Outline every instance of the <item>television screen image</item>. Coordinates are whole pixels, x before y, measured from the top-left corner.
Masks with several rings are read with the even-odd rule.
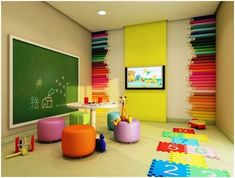
[[[153,66],[151,67],[126,67],[125,70],[125,80],[126,84],[125,88],[128,89],[164,89],[165,87],[165,81],[164,76],[165,78],[164,66]]]

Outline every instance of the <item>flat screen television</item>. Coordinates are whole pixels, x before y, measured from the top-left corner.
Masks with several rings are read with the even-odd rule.
[[[128,89],[147,89],[164,90],[165,88],[165,66],[163,65],[159,66],[155,66],[141,67],[126,67],[125,70],[125,88]]]

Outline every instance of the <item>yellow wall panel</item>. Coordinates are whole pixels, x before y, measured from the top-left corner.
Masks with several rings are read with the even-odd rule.
[[[147,66],[162,65],[166,65],[166,21],[161,21],[152,23],[137,25],[125,27],[125,67],[134,66]],[[125,94],[127,97],[127,110],[129,114],[136,118],[140,120],[155,121],[162,122],[166,122],[166,89],[164,90],[126,90]],[[167,66],[164,70],[167,71]]]

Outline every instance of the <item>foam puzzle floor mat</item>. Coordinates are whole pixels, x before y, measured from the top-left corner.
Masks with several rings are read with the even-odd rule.
[[[203,134],[196,134],[194,129],[181,128],[173,128],[173,131],[163,131],[162,137],[170,139],[171,142],[164,141],[160,141],[157,146],[156,151],[166,152],[169,153],[169,160],[165,160],[153,159],[149,170],[147,175],[150,177],[152,176],[157,177],[231,177],[228,171],[208,167],[206,162],[206,158],[215,159],[215,161],[219,161],[219,157],[217,153],[211,148],[203,146],[199,146],[201,141],[208,141],[208,137]]]

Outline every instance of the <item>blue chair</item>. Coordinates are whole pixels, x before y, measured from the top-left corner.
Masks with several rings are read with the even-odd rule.
[[[112,122],[117,119],[120,118],[120,113],[118,112],[109,112],[107,118],[107,126],[109,130],[114,130],[114,126]]]

